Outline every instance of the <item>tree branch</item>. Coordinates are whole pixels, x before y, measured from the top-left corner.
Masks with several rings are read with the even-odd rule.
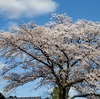
[[[96,65],[100,67],[100,64],[96,63],[92,58],[91,60],[92,62],[96,64]]]
[[[71,86],[74,84],[81,82],[85,80],[84,78],[80,78],[82,79],[77,79],[74,81],[67,83],[66,87]]]
[[[21,47],[16,45],[11,42],[10,42],[12,46],[17,47],[17,48],[25,53],[30,56],[34,59],[47,66],[50,67],[50,65],[41,60],[29,53],[25,50],[21,48]]]
[[[52,62],[53,63],[57,65],[58,65],[60,69],[63,69],[62,65],[61,65],[58,63],[57,63],[51,59],[49,57],[47,53],[41,49],[42,48],[37,47],[41,52],[47,59],[48,63],[51,65]],[[50,63],[50,62],[51,62],[51,63]]]
[[[69,59],[67,55],[63,49],[61,49],[60,48],[58,45],[54,45],[58,48],[59,48],[60,50],[64,55],[67,59],[67,62],[66,60],[67,63],[68,68],[69,66]]]
[[[79,61],[81,61],[81,59],[77,59],[71,66],[72,67]]]

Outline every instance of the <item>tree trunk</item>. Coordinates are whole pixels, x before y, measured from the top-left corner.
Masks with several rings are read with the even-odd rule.
[[[59,99],[68,99],[69,97],[68,92],[69,94],[69,89],[71,88],[67,87],[69,88],[63,87],[65,88],[60,88],[59,91]]]

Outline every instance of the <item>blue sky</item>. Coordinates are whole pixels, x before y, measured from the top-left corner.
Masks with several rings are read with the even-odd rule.
[[[15,27],[19,25],[22,21],[26,23],[32,20],[36,23],[42,25],[49,21],[50,17],[51,17],[51,13],[66,13],[71,17],[72,17],[75,22],[78,19],[85,19],[95,21],[100,21],[100,0],[0,0],[0,30],[3,30],[7,31],[11,28],[10,27],[14,26]],[[20,96],[37,96],[41,94],[42,92],[41,90],[45,90],[46,89],[42,89],[37,91],[29,91],[32,86],[34,86],[34,84],[30,83],[23,87],[20,87],[20,91],[15,91],[17,92],[11,93]],[[0,85],[0,90],[2,90],[2,86],[3,86],[6,84],[1,82]],[[0,62],[1,60],[0,64],[3,64],[1,59]]]

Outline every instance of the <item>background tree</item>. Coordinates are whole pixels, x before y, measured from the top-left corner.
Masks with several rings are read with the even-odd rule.
[[[56,86],[53,88],[53,92],[52,90],[51,95],[52,99],[59,99],[59,88],[60,87]]]
[[[2,68],[2,75],[3,79],[7,80],[8,84],[4,87],[4,91],[8,92],[10,90],[27,83],[39,79],[40,81],[39,87],[45,84],[57,85],[59,88],[59,99],[68,99],[68,93],[71,87],[73,87],[80,91],[81,93],[79,97],[85,96],[86,97],[91,95],[91,94],[96,96],[95,90],[100,90],[100,23],[98,22],[89,21],[85,20],[79,20],[75,22],[73,22],[71,18],[65,14],[53,14],[52,17],[52,21],[43,26],[35,25],[34,23],[30,22],[31,23],[20,25],[22,26],[16,29],[15,30],[14,28],[12,32],[6,32],[0,33],[0,45],[1,57],[4,57],[6,62],[5,61],[6,66]],[[74,98],[77,96],[73,97]]]
[[[59,88],[56,86],[55,86],[52,93],[51,94],[52,99],[59,99]]]

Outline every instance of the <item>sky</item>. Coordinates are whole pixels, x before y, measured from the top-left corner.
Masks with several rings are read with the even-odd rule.
[[[11,27],[16,27],[23,22],[27,23],[31,21],[31,20],[37,24],[42,25],[46,24],[49,20],[51,16],[52,13],[60,13],[58,14],[67,13],[71,18],[72,16],[73,21],[77,21],[77,19],[83,19],[95,21],[100,21],[100,0],[0,0],[0,30],[10,31]],[[37,96],[42,94],[40,93],[44,93],[42,92],[47,90],[44,88],[42,88],[37,91],[30,91],[30,89],[36,84],[31,83],[30,84],[26,84],[26,85],[21,87],[16,91],[15,91],[10,95],[25,96]],[[2,87],[6,84],[5,82],[4,84],[2,80],[0,83],[0,89],[2,92]],[[1,59],[0,62],[0,68],[4,65]]]

